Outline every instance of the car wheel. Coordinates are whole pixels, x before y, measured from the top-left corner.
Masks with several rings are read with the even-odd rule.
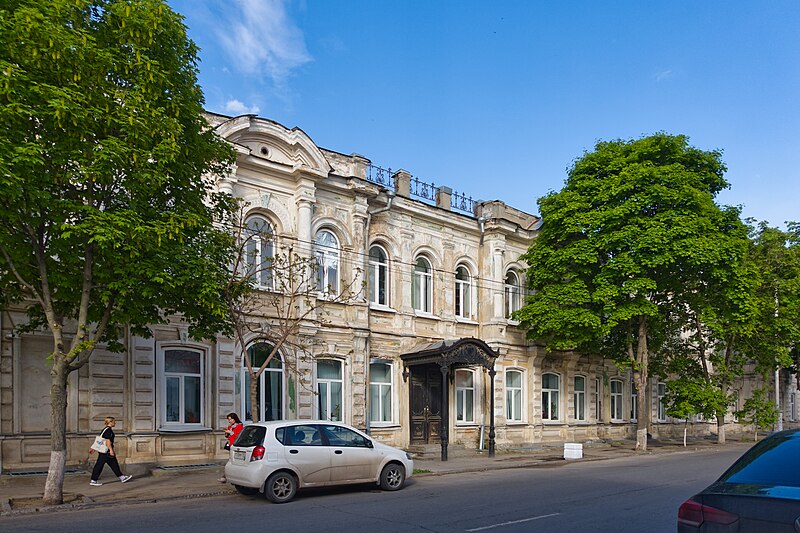
[[[384,467],[381,473],[380,480],[380,486],[383,490],[390,491],[398,490],[403,487],[405,479],[405,470],[402,465],[395,463],[390,463]]]
[[[233,485],[236,490],[240,493],[244,495],[252,495],[257,493],[259,489],[250,487],[246,487],[239,485]]]
[[[277,472],[270,475],[265,484],[265,497],[274,503],[285,503],[293,499],[297,491],[297,479],[291,473],[285,472]]]

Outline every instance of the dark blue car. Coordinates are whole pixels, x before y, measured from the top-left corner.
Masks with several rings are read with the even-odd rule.
[[[678,512],[678,532],[783,532],[800,533],[800,428],[774,433],[753,446],[744,454],[714,483],[682,504]]]

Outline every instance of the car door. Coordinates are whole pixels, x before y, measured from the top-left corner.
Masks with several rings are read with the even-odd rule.
[[[346,483],[373,480],[377,478],[379,465],[382,459],[382,454],[376,451],[367,437],[347,427],[335,424],[326,424],[321,426],[326,441],[331,452],[331,482]]]
[[[302,485],[317,485],[326,484],[331,481],[331,457],[332,451],[329,447],[323,446],[320,438],[314,439],[315,434],[319,436],[319,428],[313,424],[287,426],[284,431],[284,437],[285,455],[288,462],[300,473]]]

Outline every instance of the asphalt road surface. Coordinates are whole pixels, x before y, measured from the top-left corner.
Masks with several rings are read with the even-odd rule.
[[[555,463],[537,467],[412,478],[402,491],[384,493],[372,486],[319,489],[299,493],[297,499],[287,504],[275,505],[258,496],[229,495],[150,504],[99,506],[90,509],[0,517],[0,531],[137,532],[141,531],[238,533],[251,531],[308,532],[483,532],[500,533],[523,532],[675,532],[678,507],[684,500],[716,479],[748,446],[727,446],[721,449],[700,450],[689,453],[651,454],[598,461]]]

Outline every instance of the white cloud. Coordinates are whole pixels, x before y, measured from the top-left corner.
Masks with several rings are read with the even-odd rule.
[[[231,99],[225,103],[225,109],[226,113],[233,115],[252,114],[258,114],[260,110],[258,106],[248,106],[242,102],[236,99]]]
[[[276,86],[282,87],[293,70],[313,60],[307,50],[303,33],[289,17],[287,13],[285,0],[238,0],[230,4],[231,18],[218,32],[221,43],[237,70],[245,74],[258,76],[265,75],[273,80]]]
[[[664,81],[669,79],[673,77],[673,72],[671,69],[667,69],[656,73],[654,76],[655,81],[658,82]]]

